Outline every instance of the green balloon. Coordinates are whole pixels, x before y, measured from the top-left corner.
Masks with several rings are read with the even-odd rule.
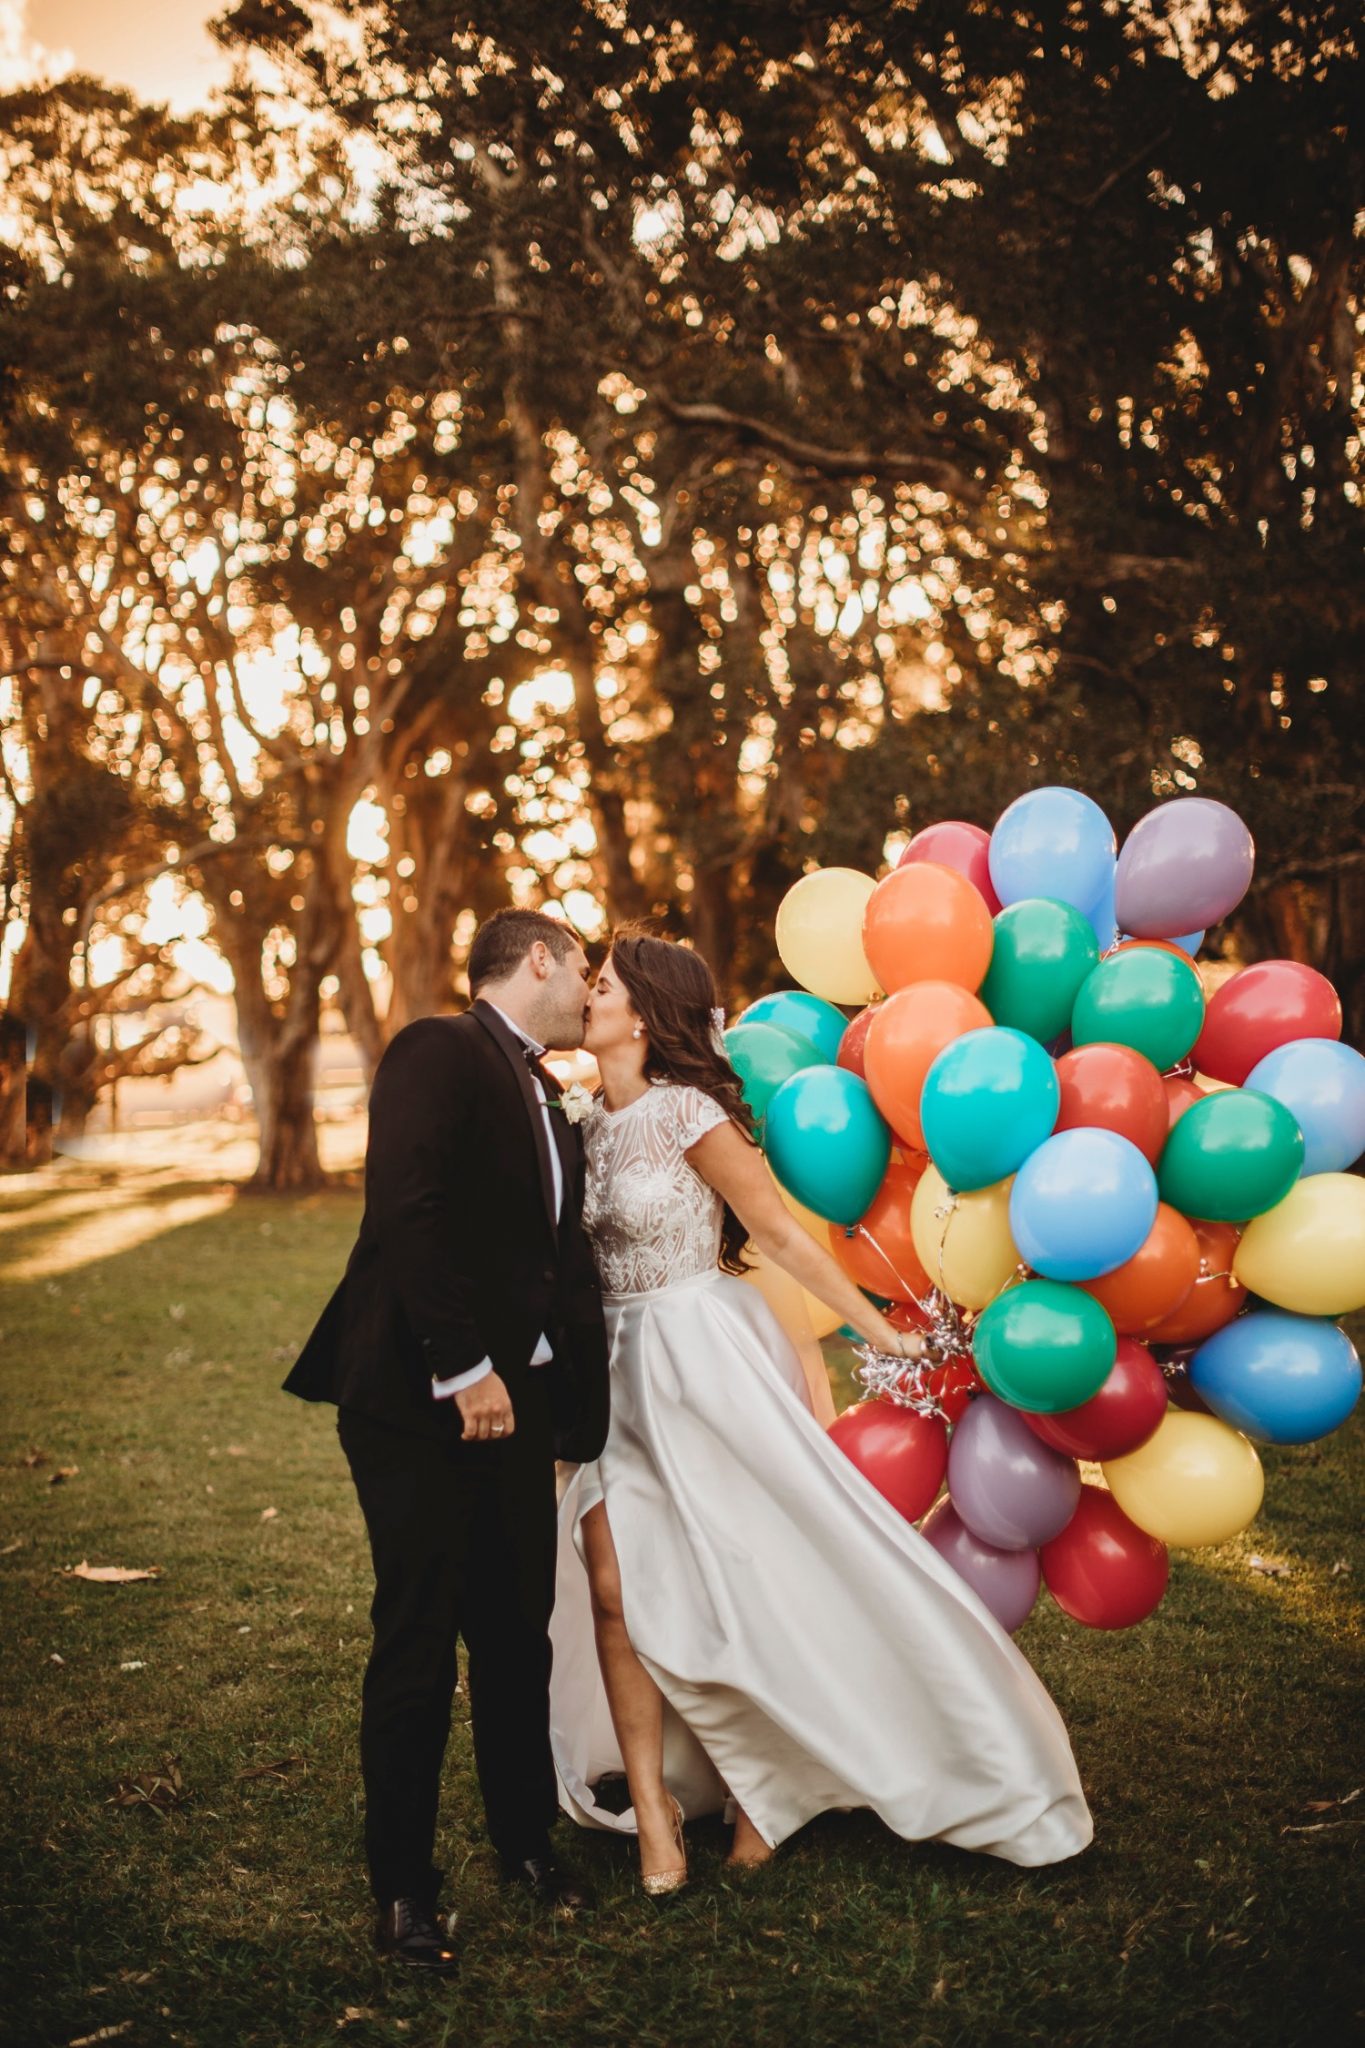
[[[772,1094],[796,1073],[812,1065],[825,1063],[823,1054],[810,1041],[781,1026],[760,1021],[740,1022],[724,1033],[727,1058],[740,1079],[744,1098],[761,1130]]]
[[[1117,1339],[1113,1323],[1101,1305],[1077,1286],[1036,1278],[1004,1292],[983,1310],[973,1334],[973,1353],[978,1373],[990,1392],[1015,1407],[1031,1413],[1052,1414],[1065,1412],[1093,1398],[1116,1363]]]
[[[979,995],[997,1025],[1015,1028],[1045,1044],[1059,1037],[1069,1024],[1078,991],[1099,960],[1099,946],[1089,919],[1067,902],[1034,897],[1013,902],[994,918],[994,947],[989,970]]]
[[[1159,1160],[1158,1179],[1161,1198],[1190,1217],[1240,1223],[1263,1213],[1283,1199],[1299,1178],[1305,1151],[1304,1138],[1292,1113],[1280,1102],[1255,1090],[1231,1088],[1212,1093],[1185,1111],[1172,1130]]]
[[[1120,1043],[1139,1051],[1162,1073],[1184,1058],[1193,1046],[1203,1024],[1205,1006],[1201,981],[1192,963],[1159,946],[1136,946],[1111,953],[1087,976],[1077,996],[1072,1019],[1072,1040],[1077,1046],[1098,1042]]]

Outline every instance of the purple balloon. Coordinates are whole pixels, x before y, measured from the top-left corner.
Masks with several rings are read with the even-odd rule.
[[[1120,929],[1138,938],[1171,938],[1210,927],[1228,916],[1246,894],[1254,869],[1254,842],[1245,824],[1230,808],[1212,799],[1187,797],[1170,800],[1145,815],[1129,834],[1118,857],[1115,884],[1115,912]]]
[[[1080,1498],[1081,1478],[1075,1462],[1040,1441],[1016,1409],[990,1394],[977,1395],[952,1432],[947,1469],[949,1497],[962,1520],[979,1540],[1007,1552],[1034,1549],[1059,1535],[1072,1518]]]
[[[971,1532],[947,1497],[933,1507],[921,1525],[921,1534],[967,1583],[1004,1629],[1013,1634],[1035,1605],[1042,1575],[1037,1550],[1004,1550],[981,1541]]]

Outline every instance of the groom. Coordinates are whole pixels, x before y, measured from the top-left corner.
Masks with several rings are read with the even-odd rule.
[[[338,1427],[366,1523],[374,1563],[373,1643],[362,1694],[361,1757],[366,1799],[365,1842],[383,1952],[417,1968],[448,1973],[457,1956],[437,1925],[434,1844],[440,1776],[457,1673],[456,1637],[465,1638],[474,1751],[488,1829],[505,1878],[563,1911],[591,1904],[585,1886],[555,1860],[547,1832],[559,1809],[549,1735],[550,1618],[556,1572],[555,1458],[594,1459],[607,1435],[607,1348],[596,1274],[581,1224],[583,1146],[538,1055],[582,1044],[588,960],[569,928],[541,914],[503,909],[479,928],[469,958],[472,1010],[411,1023],[392,1040],[373,1079],[362,1227],[344,1276],[284,1385],[295,1395],[338,1405]]]

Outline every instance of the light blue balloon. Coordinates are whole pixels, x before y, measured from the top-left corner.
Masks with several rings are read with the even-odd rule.
[[[1331,1321],[1262,1308],[1237,1317],[1200,1346],[1187,1366],[1190,1384],[1212,1412],[1257,1442],[1286,1445],[1308,1443],[1336,1429],[1349,1416],[1361,1395],[1362,1369],[1355,1347],[1345,1332]]]
[[[765,1122],[765,1143],[768,1160],[778,1179],[798,1201],[827,1220],[848,1226],[858,1222],[878,1192],[890,1159],[891,1134],[862,1078],[835,1065],[816,1065],[795,1074],[776,1090],[768,1105]]]
[[[761,997],[747,1007],[735,1021],[739,1024],[763,1022],[775,1025],[812,1042],[824,1060],[834,1064],[849,1020],[835,1005],[812,994],[799,990],[781,990]]]
[[[1087,915],[1098,906],[1113,881],[1117,852],[1114,830],[1102,810],[1082,791],[1051,785],[1019,796],[1002,814],[991,835],[989,857],[991,881],[1003,906],[1034,895],[1064,900]]]
[[[1014,1172],[1055,1127],[1061,1094],[1054,1064],[1036,1040],[1014,1028],[993,1026],[967,1031],[945,1048],[930,1066],[921,1092],[920,1112],[926,1148],[950,1189],[966,1193],[995,1183]]]
[[[1353,1048],[1331,1039],[1307,1038],[1286,1043],[1263,1057],[1248,1075],[1245,1086],[1276,1099],[1293,1114],[1305,1138],[1305,1157],[1300,1177],[1331,1171],[1346,1171],[1365,1151],[1365,1058]]]
[[[1102,955],[1110,950],[1118,943],[1120,935],[1118,931],[1114,906],[1115,870],[1111,869],[1097,902],[1086,914],[1096,936]]]
[[[1157,1181],[1150,1163],[1131,1141],[1105,1128],[1077,1127],[1049,1137],[1021,1165],[1010,1194],[1010,1228],[1021,1256],[1029,1266],[1049,1279],[1073,1282],[1095,1279],[1123,1264],[1139,1250],[1155,1224],[1158,1206]]]

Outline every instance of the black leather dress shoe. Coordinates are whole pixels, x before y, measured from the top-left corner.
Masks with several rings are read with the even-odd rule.
[[[565,1913],[591,1911],[597,1902],[590,1886],[577,1874],[567,1869],[547,1849],[515,1862],[502,1861],[502,1880],[504,1884],[526,1890],[542,1904]]]
[[[400,1898],[389,1903],[381,1912],[377,1934],[377,1946],[380,1956],[434,1975],[449,1975],[458,1968],[459,1957],[452,1943],[439,1927],[432,1910],[425,1902],[408,1898]]]

